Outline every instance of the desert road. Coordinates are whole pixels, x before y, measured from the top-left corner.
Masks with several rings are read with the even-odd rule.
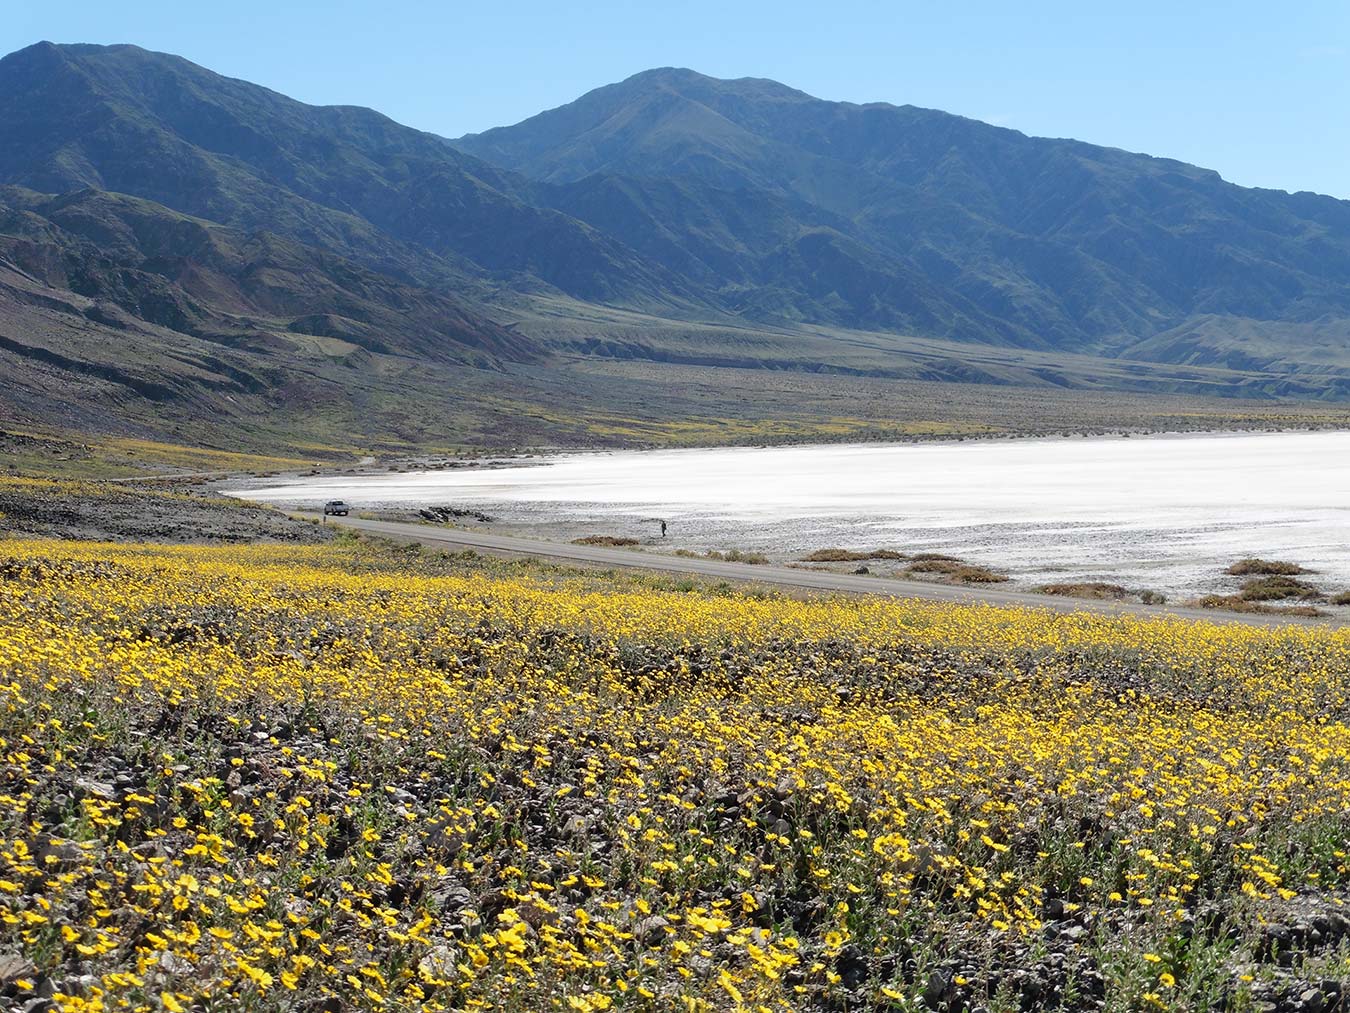
[[[965,586],[769,565],[758,565],[558,542],[422,524],[332,516],[326,521],[388,538],[477,551],[493,555],[530,556],[594,566],[632,568],[799,589],[976,604],[1038,608],[1062,612],[1085,612],[1141,618],[1171,618],[1264,626],[1302,625],[1329,628],[1345,626],[1344,619],[1234,613],[1188,607],[1068,598],[986,586]]]

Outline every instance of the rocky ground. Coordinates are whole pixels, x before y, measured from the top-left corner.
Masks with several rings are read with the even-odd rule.
[[[0,478],[0,532],[68,539],[219,543],[282,542],[306,544],[327,540],[331,532],[308,521],[295,520],[278,510],[219,495],[194,482],[133,482]]]

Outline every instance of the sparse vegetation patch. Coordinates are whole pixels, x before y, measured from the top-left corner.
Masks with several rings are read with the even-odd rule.
[[[1108,582],[1087,581],[1085,582],[1064,582],[1041,585],[1033,589],[1038,593],[1091,600],[1126,600],[1135,599],[1144,604],[1153,605],[1166,604],[1167,596],[1151,589],[1132,590],[1121,585]]]
[[[1238,596],[1247,601],[1268,601],[1294,599],[1319,599],[1324,596],[1317,588],[1307,583],[1288,576],[1267,576],[1253,578],[1244,582]]]
[[[906,575],[915,576],[938,576],[951,582],[965,584],[1006,582],[1008,577],[984,567],[936,554],[926,554],[914,557],[914,561],[905,570]]]
[[[1224,610],[1243,613],[1316,617],[1326,615],[1324,611],[1312,605],[1284,606],[1274,606],[1266,604],[1261,600],[1246,599],[1239,595],[1225,595],[1211,594],[1198,599],[1195,603],[1198,607]]]
[[[1034,589],[1040,593],[1061,596],[1102,600],[1114,599],[1123,600],[1132,597],[1132,593],[1123,586],[1106,582],[1089,581],[1091,582],[1073,582],[1053,583],[1039,586]]]
[[[803,557],[802,562],[862,562],[876,560],[907,560],[909,556],[894,550],[884,549],[879,549],[856,551],[839,548],[826,548],[816,550]]]
[[[675,555],[687,558],[700,558],[754,565],[764,565],[770,562],[769,558],[762,553],[737,549],[733,548],[728,550],[710,550],[700,553],[685,549],[679,549],[675,551]]]
[[[1237,576],[1256,575],[1278,575],[1291,576],[1304,574],[1310,572],[1299,564],[1291,562],[1248,557],[1233,564],[1226,570],[1228,574]]]
[[[187,542],[230,542],[275,541],[305,543],[324,541],[328,536],[324,529],[266,506],[218,494],[193,481],[131,482],[73,479],[36,478],[0,475],[0,533],[70,538],[90,538]]]

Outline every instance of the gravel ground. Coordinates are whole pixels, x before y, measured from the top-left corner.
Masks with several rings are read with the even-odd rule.
[[[331,532],[309,522],[294,520],[279,510],[214,494],[194,485],[179,483],[136,484],[59,480],[0,480],[0,532],[70,539],[170,542],[241,543],[264,541],[313,544],[331,538]]]

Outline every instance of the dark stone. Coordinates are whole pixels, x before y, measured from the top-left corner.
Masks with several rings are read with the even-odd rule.
[[[857,946],[850,944],[842,949],[835,961],[835,971],[840,977],[844,987],[850,990],[855,990],[867,982],[870,976],[870,967],[866,958]]]
[[[654,946],[666,938],[666,929],[669,925],[668,920],[660,916],[649,916],[637,922],[633,927],[634,938],[642,945],[646,947]]]

